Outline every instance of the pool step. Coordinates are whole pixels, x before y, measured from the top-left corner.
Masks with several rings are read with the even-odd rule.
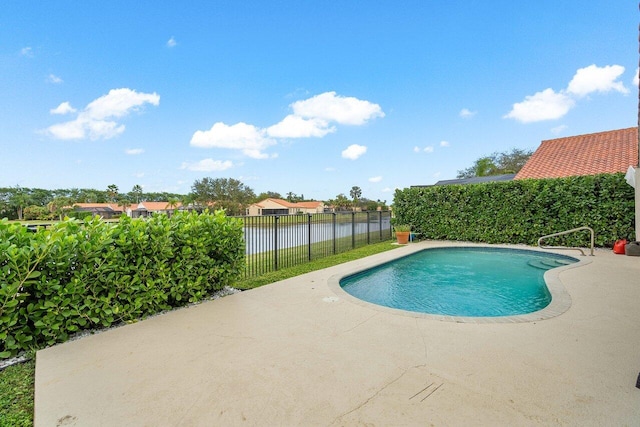
[[[550,269],[571,264],[572,263],[563,260],[555,259],[550,259],[548,260],[532,260],[528,261],[528,265],[532,266],[532,267],[544,270],[550,270]]]

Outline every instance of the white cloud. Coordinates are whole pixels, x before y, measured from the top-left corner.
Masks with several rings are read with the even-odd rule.
[[[291,106],[295,115],[307,118],[320,119],[328,121],[334,121],[340,124],[355,125],[361,125],[365,123],[369,120],[378,117],[385,117],[384,113],[379,105],[352,97],[337,96],[335,91],[320,94],[306,100],[294,102]]]
[[[70,121],[50,126],[44,132],[55,139],[82,139],[88,137],[93,140],[100,139],[109,139],[124,132],[125,126],[117,123],[114,119],[121,118],[139,109],[145,104],[159,105],[160,96],[155,93],[140,93],[127,88],[113,89],[107,94],[89,103],[85,109],[79,113],[75,120]],[[53,110],[60,110],[68,113],[73,111],[69,110],[70,106],[62,107],[64,103]]]
[[[34,57],[33,51],[31,47],[25,47],[21,49],[20,54],[23,56],[31,58]]]
[[[218,122],[213,125],[211,129],[206,131],[195,131],[190,142],[192,146],[204,148],[221,148],[241,150],[243,154],[251,158],[260,159],[268,158],[270,156],[263,152],[267,147],[277,144],[274,140],[267,137],[265,130],[256,127],[242,122],[229,126],[222,122]]]
[[[296,88],[295,90],[285,95],[285,98],[290,98],[288,99],[297,98],[309,95],[310,93],[307,89],[301,88]]]
[[[75,113],[77,110],[71,106],[69,102],[64,102],[59,105],[59,106],[55,108],[50,110],[50,114],[59,115],[63,115],[71,113]]]
[[[472,111],[466,108],[464,108],[460,111],[459,115],[460,117],[465,118],[471,118],[477,114],[477,111]]]
[[[133,149],[126,149],[125,152],[126,154],[131,155],[138,155],[144,153],[144,149],[140,148],[135,148]]]
[[[176,46],[178,44],[173,36],[166,42],[167,47],[172,48]]]
[[[327,167],[323,170],[326,172],[332,172],[336,170],[334,167]]]
[[[138,172],[134,174],[134,177],[139,178],[141,178],[145,176],[145,173],[143,172]],[[145,186],[146,185],[142,185],[143,189]]]
[[[524,101],[513,104],[512,110],[502,118],[511,118],[524,123],[558,119],[567,114],[569,110],[575,106],[576,100],[595,92],[605,93],[614,91],[625,94],[630,93],[622,82],[616,80],[624,73],[624,66],[614,65],[599,67],[594,64],[587,67],[579,69],[569,83],[567,89],[557,92],[550,88],[546,89],[531,96],[526,96]]]
[[[210,130],[202,131],[196,131],[191,138],[190,145],[205,148],[223,148],[239,150],[246,156],[257,159],[274,158],[277,154],[269,155],[264,152],[268,147],[278,144],[274,138],[285,138],[289,139],[298,138],[323,137],[330,133],[337,132],[334,124],[355,125],[361,125],[376,117],[384,117],[384,113],[377,104],[351,97],[338,96],[335,92],[326,92],[308,99],[295,102],[289,105],[293,112],[276,124],[266,128],[260,128],[246,123],[240,122],[234,125],[227,125],[221,122],[215,123]],[[350,147],[343,152],[343,156],[350,156],[356,159],[366,151],[366,147],[360,147],[365,151],[359,152],[355,145]]]
[[[250,175],[244,176],[246,175],[240,175],[238,178],[239,180],[243,182],[252,181],[259,181],[263,179],[259,176],[255,175]]]
[[[638,88],[640,83],[639,74],[640,69],[638,67],[632,80],[632,83],[635,88]]]
[[[53,74],[49,74],[48,78],[47,76],[47,81],[54,84],[59,84],[63,83],[63,80],[59,77]]]
[[[550,88],[531,96],[526,96],[524,101],[514,104],[512,110],[502,118],[511,118],[519,121],[523,123],[557,119],[564,116],[575,104],[575,101],[564,93],[556,93]]]
[[[449,147],[450,145],[449,141],[443,140],[438,144],[442,147]]]
[[[140,93],[127,88],[109,90],[108,94],[96,99],[89,104],[85,110],[93,119],[100,120],[112,117],[117,118],[122,117],[138,109],[147,102],[155,106],[159,105],[160,96],[155,93],[150,94],[146,93]]]
[[[336,128],[332,126],[330,127],[327,121],[325,120],[314,118],[307,119],[296,115],[288,115],[279,123],[268,128],[266,131],[269,136],[279,138],[297,138],[320,137],[324,137],[326,134],[335,132]]]
[[[233,167],[233,163],[228,160],[225,161],[215,160],[208,158],[197,162],[191,163],[186,162],[182,163],[181,169],[187,169],[193,171],[201,171],[205,172],[218,171],[223,171],[229,169]]]
[[[384,188],[380,191],[385,193],[393,191],[394,190],[389,187],[386,187]]]
[[[44,132],[50,136],[56,139],[61,139],[65,140],[74,139],[82,139],[86,137],[86,133],[85,124],[77,119],[75,120],[50,126]]]
[[[375,176],[377,177],[372,177],[368,179],[369,182],[376,183],[382,181],[382,176]]]
[[[384,113],[379,105],[352,97],[337,96],[335,92],[326,92],[305,100],[297,101],[289,105],[294,114],[287,115],[281,122],[266,129],[268,136],[279,138],[296,138],[323,137],[329,133],[333,133],[337,129],[331,123],[347,125],[362,125],[375,117],[384,117]]]
[[[551,132],[555,134],[559,134],[561,133],[569,127],[566,125],[560,125],[551,129]]]
[[[576,73],[570,82],[567,88],[567,92],[577,96],[582,97],[594,92],[600,92],[605,93],[613,90],[625,94],[630,92],[621,82],[616,80],[624,73],[625,67],[618,65],[599,67],[593,64],[584,68],[578,69]]]
[[[420,147],[416,146],[414,146],[413,151],[416,153],[424,152],[431,153],[434,151],[434,147],[432,146],[425,146],[425,147],[421,149]]]
[[[347,159],[354,160],[358,159],[360,157],[366,153],[368,147],[356,144],[352,144],[343,151],[342,152],[342,157]]]

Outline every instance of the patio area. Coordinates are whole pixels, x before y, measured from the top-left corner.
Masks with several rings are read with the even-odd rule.
[[[640,425],[640,389],[635,388],[640,369],[640,257],[615,255],[609,250],[600,250],[583,265],[563,270],[558,277],[571,299],[571,308],[554,318],[517,323],[459,322],[402,314],[391,310],[354,302],[353,298],[330,284],[339,277],[424,248],[466,244],[426,241],[169,313],[37,352],[34,426],[131,426],[294,425],[317,426],[508,425]]]

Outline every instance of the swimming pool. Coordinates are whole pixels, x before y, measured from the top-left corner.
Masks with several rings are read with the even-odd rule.
[[[339,282],[341,288],[354,297],[373,304],[414,312],[450,316],[479,317],[495,317],[521,315],[541,310],[550,304],[552,296],[544,279],[544,273],[548,270],[578,262],[574,257],[530,250],[481,247],[447,247],[426,249],[373,268],[342,278]]]

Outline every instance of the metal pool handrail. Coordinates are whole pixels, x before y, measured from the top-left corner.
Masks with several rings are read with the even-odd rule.
[[[594,233],[593,229],[587,226],[584,226],[564,231],[540,237],[538,240],[538,245],[540,248],[547,249],[575,250],[581,251],[582,256],[586,256],[585,255],[584,251],[580,248],[575,247],[545,246],[541,244],[542,240],[547,238],[554,237],[571,233],[583,230],[589,230],[591,238],[590,243],[590,256],[594,256]]]

